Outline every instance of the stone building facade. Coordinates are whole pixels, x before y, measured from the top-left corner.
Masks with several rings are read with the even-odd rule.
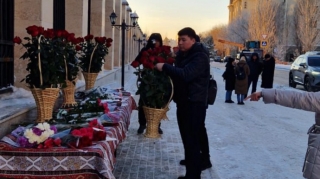
[[[33,25],[42,26],[45,28],[51,28],[55,29],[57,26],[75,34],[76,37],[83,37],[90,33],[95,36],[102,36],[111,37],[113,41],[112,45],[109,49],[109,54],[106,56],[103,70],[112,70],[121,68],[121,30],[111,26],[109,16],[114,11],[118,16],[116,24],[121,24],[124,19],[126,24],[130,24],[130,15],[132,12],[128,2],[125,0],[0,0],[0,6],[4,7],[0,12],[0,32],[6,32],[0,35],[0,89],[9,85],[26,88],[25,83],[19,83],[27,74],[26,68],[27,60],[19,59],[25,50],[21,45],[15,45],[11,42],[14,36],[18,36],[22,38],[28,36],[26,32],[26,27]],[[133,42],[132,35],[142,36],[142,31],[137,28],[131,28],[126,31],[125,38],[125,65],[129,64],[132,61],[139,51],[137,43]],[[5,65],[3,63],[4,59],[12,61],[13,65],[12,70],[8,72],[12,75],[8,78],[13,80],[12,84],[12,80],[4,81],[8,74],[4,72]],[[3,10],[4,8],[13,9],[7,11]]]

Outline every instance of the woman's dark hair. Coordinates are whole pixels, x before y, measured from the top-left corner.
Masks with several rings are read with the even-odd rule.
[[[260,57],[259,57],[258,53],[254,53],[252,54],[250,59],[252,60],[255,55],[257,58],[256,60],[259,61]]]
[[[178,36],[181,36],[186,35],[190,37],[191,38],[196,39],[197,37],[196,33],[195,32],[192,28],[188,27],[182,29],[178,32]]]
[[[263,57],[266,58],[270,58],[272,56],[269,54],[267,54]]]
[[[149,38],[146,46],[146,49],[153,48],[155,47],[155,41],[159,41],[160,42],[160,46],[164,45],[163,44],[162,37],[160,33],[152,33]]]
[[[228,61],[227,59],[227,64],[224,66],[227,67],[229,66],[230,67],[234,66],[232,64],[235,60],[235,59],[231,57],[227,57]]]

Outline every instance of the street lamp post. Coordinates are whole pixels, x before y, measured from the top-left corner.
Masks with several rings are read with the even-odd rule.
[[[143,38],[141,40],[140,36],[139,39],[136,39],[136,35],[134,33],[133,38],[133,40],[138,42],[138,54],[140,51],[140,44],[143,44],[145,47],[145,43],[146,39],[144,38],[146,38],[145,34],[143,34]]]
[[[121,80],[121,88],[123,91],[124,87],[124,79],[125,71],[124,73],[125,65],[124,67],[125,59],[125,30],[129,30],[131,26],[132,27],[135,27],[137,25],[138,15],[135,13],[131,13],[130,17],[131,19],[132,25],[128,25],[126,24],[124,18],[120,25],[115,25],[116,20],[117,18],[117,14],[116,16],[115,12],[112,12],[110,16],[110,19],[112,27],[117,27],[121,29],[122,34],[121,39],[122,37],[122,67],[121,71],[122,75]]]

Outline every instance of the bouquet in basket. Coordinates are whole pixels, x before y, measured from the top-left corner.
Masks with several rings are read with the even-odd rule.
[[[26,28],[27,32],[30,36],[24,37],[25,43],[22,43],[22,40],[17,35],[12,41],[17,44],[21,44],[26,50],[20,58],[28,61],[26,70],[29,72],[24,79],[30,88],[48,88],[65,86],[65,82],[67,79],[71,81],[75,79],[78,72],[78,64],[76,58],[76,45],[81,42],[81,39],[75,37],[74,33],[70,33],[64,30],[60,30],[46,29],[46,31],[43,27],[34,25]]]
[[[104,59],[105,57],[108,53],[108,48],[110,47],[113,40],[111,38],[101,37],[95,37],[92,35],[88,35],[84,37],[84,41],[81,42],[78,47],[80,51],[80,58],[79,56],[80,62],[80,66],[83,72],[92,73],[98,73],[102,70],[102,66],[104,63]]]
[[[133,61],[131,64],[137,71],[134,73],[138,76],[137,85],[139,90],[135,94],[140,94],[140,98],[141,98],[144,104],[142,105],[152,108],[165,108],[169,101],[173,88],[171,80],[167,74],[154,69],[154,65],[158,63],[167,63],[173,66],[174,60],[170,46],[162,46],[147,50],[142,52],[141,58],[137,61]]]

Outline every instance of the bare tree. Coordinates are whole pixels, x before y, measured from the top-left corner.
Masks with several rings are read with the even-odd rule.
[[[274,47],[276,43],[276,20],[277,22],[276,16],[280,6],[278,2],[277,1],[265,0],[258,0],[256,9],[252,11],[249,21],[249,37],[253,40],[257,40],[261,39],[262,35],[265,34],[267,35],[267,39],[265,39],[268,45],[264,50],[268,53],[272,53]]]
[[[319,41],[319,29],[317,29],[317,21],[319,18],[319,13],[318,0],[302,0],[304,1],[299,1],[296,6],[296,10],[297,18],[296,16],[297,24],[296,22],[297,36],[302,46],[302,51],[311,51],[315,49],[316,45]]]
[[[236,19],[229,23],[228,27],[227,28],[227,40],[238,43],[243,43],[247,40],[248,40],[249,35],[248,32],[248,24],[249,14],[245,12],[242,12],[240,16]]]

